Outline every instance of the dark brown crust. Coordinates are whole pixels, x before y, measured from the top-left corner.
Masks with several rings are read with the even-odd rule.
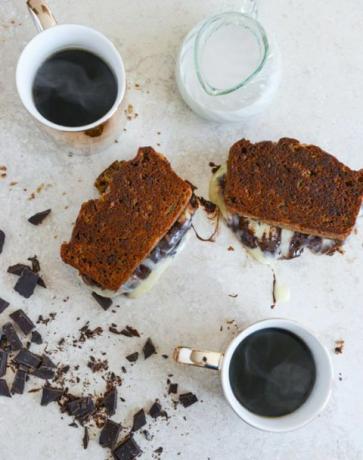
[[[344,240],[352,231],[362,203],[363,187],[363,171],[353,171],[335,158],[314,145],[302,145],[296,139],[282,138],[276,143],[267,141],[254,144],[244,138],[231,147],[229,156],[225,194],[226,206],[230,212],[262,221],[269,224],[283,227],[307,234],[340,240]]]
[[[71,265],[93,280],[103,288],[117,291],[129,278],[143,259],[148,255],[175,222],[190,200],[192,193],[190,185],[179,177],[172,169],[167,159],[149,147],[139,148],[137,156],[132,160],[115,162],[100,175],[95,184],[100,192],[104,192],[99,199],[89,201],[83,204],[72,233],[71,242],[62,244],[61,255],[64,262]]]

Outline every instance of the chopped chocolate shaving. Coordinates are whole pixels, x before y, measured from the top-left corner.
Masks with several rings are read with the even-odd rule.
[[[32,256],[34,257],[30,257],[26,260],[29,260],[32,264],[32,268],[31,268],[34,273],[39,273],[40,271],[40,264],[38,259],[36,255]]]
[[[146,359],[150,357],[152,355],[157,353],[154,345],[151,339],[149,338],[148,338],[143,348],[144,358]]]
[[[52,387],[48,385],[44,385],[41,400],[41,406],[46,406],[52,402],[58,401],[62,396],[63,394],[63,390],[59,388]]]
[[[192,393],[193,392],[189,392],[180,395],[179,398],[180,403],[186,408],[197,402],[198,400],[197,396]]]
[[[80,420],[86,419],[88,417],[93,414],[95,410],[95,406],[91,397],[87,396],[89,397],[84,397],[78,398],[67,403],[66,408],[68,414],[75,417]]]
[[[3,333],[5,336],[9,345],[11,351],[17,351],[21,349],[22,347],[22,343],[15,330],[12,324],[10,322],[3,325]]]
[[[138,359],[139,353],[137,352],[135,352],[131,354],[127,356],[126,355],[126,359],[130,362],[132,362],[132,363],[137,361]]]
[[[28,335],[35,327],[35,325],[22,309],[20,309],[10,314],[10,318],[15,322],[25,335]]]
[[[344,344],[345,344],[344,340],[338,340],[335,342],[335,346],[334,350],[335,354],[342,354],[344,349]]]
[[[21,349],[14,359],[14,362],[20,365],[24,365],[28,368],[35,369],[39,367],[42,361],[42,359],[40,356],[33,353],[28,350],[24,349]]]
[[[39,276],[31,271],[29,268],[25,268],[22,273],[20,277],[14,287],[15,291],[16,291],[22,296],[26,298],[29,298],[33,293],[38,282],[39,278]]]
[[[87,364],[87,365],[94,373],[99,372],[104,370],[108,370],[108,360],[103,360],[99,359],[97,360],[92,356],[91,356],[89,361]]]
[[[32,373],[32,375],[45,380],[51,380],[54,378],[55,374],[55,370],[45,366],[43,366],[41,365],[39,368],[35,369]]]
[[[47,326],[49,322],[54,320],[56,316],[56,313],[54,312],[52,313],[50,313],[48,318],[45,318],[41,315],[39,315],[38,320],[37,318],[36,324],[43,324]]]
[[[135,441],[131,435],[122,441],[115,449],[112,453],[115,460],[133,460],[141,455],[142,451],[138,445]]]
[[[25,385],[27,374],[24,370],[17,370],[12,384],[11,391],[12,394],[23,394],[24,392]]]
[[[105,424],[100,434],[99,443],[102,447],[106,448],[110,448],[112,449],[116,442],[120,433],[122,428],[121,424],[119,424],[109,419],[107,419]]]
[[[2,377],[6,374],[8,357],[8,352],[6,351],[0,350],[0,377]]]
[[[86,427],[84,427],[84,435],[82,441],[84,450],[85,449],[89,448],[88,447],[89,441],[89,437],[88,428]]]
[[[112,303],[113,303],[111,298],[105,297],[100,295],[95,292],[91,292],[93,297],[102,308],[106,311],[111,307]]]
[[[37,344],[42,344],[43,342],[41,334],[37,331],[32,331],[31,338],[31,342]]]
[[[2,253],[5,241],[5,234],[1,229],[0,231],[0,254]]]
[[[176,383],[171,383],[169,386],[168,394],[177,394],[178,388],[178,384]]]
[[[0,313],[2,313],[10,304],[10,303],[1,298],[0,299]]]
[[[230,246],[226,249],[229,251],[234,251],[234,247],[232,246]]]
[[[107,414],[110,416],[114,415],[116,411],[117,407],[117,389],[116,387],[112,387],[104,396],[102,403],[102,404],[105,408]]]
[[[4,379],[0,379],[0,396],[11,397],[10,391],[6,381]]]
[[[149,411],[149,415],[153,418],[155,419],[162,415],[162,411],[161,404],[157,401],[155,401],[151,407]]]
[[[134,414],[133,419],[133,425],[131,430],[134,432],[137,431],[146,425],[146,419],[144,409],[140,409],[137,413]]]
[[[41,224],[46,217],[50,214],[51,210],[52,209],[47,209],[47,210],[37,213],[29,218],[28,221],[29,222],[32,224],[37,226],[37,225]]]

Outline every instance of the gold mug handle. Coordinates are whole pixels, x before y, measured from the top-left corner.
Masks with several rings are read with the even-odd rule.
[[[52,27],[58,24],[50,9],[46,2],[42,0],[27,0],[27,6],[36,28],[38,32],[40,32],[51,27]]]
[[[175,348],[173,355],[174,360],[178,363],[211,369],[218,370],[220,369],[222,364],[223,358],[223,353],[216,352],[195,350],[188,347],[182,346]]]

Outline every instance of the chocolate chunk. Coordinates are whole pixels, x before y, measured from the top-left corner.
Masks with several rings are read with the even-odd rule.
[[[7,272],[18,276],[21,276],[24,270],[26,269],[30,269],[31,268],[27,265],[20,263],[13,265],[8,267]]]
[[[38,344],[42,344],[43,342],[41,334],[37,331],[32,331],[31,338],[31,342],[34,343]]]
[[[136,337],[140,337],[140,333],[134,328],[128,325],[127,324],[126,329],[131,335],[132,336]]]
[[[107,448],[113,448],[113,447],[117,441],[119,435],[121,431],[122,427],[121,425],[109,419],[107,419],[105,424],[100,434],[99,443],[102,447]]]
[[[138,445],[135,441],[132,436],[130,436],[123,440],[116,448],[112,453],[115,460],[133,460],[141,455],[142,451]]]
[[[59,388],[55,388],[48,385],[47,385],[43,387],[43,389],[41,401],[41,406],[46,406],[50,403],[59,400],[63,394],[63,390]]]
[[[4,379],[0,379],[0,396],[11,397],[10,391],[6,381]]]
[[[1,229],[0,231],[0,254],[2,253],[5,240],[5,234]]]
[[[127,356],[126,355],[126,359],[130,362],[136,362],[138,358],[139,354],[138,352],[135,352],[131,354]]]
[[[91,397],[81,397],[69,402],[66,407],[68,414],[75,417],[79,419],[83,419],[91,415],[95,411],[95,406],[93,402]]]
[[[132,430],[133,432],[137,431],[143,427],[145,424],[146,426],[146,420],[145,413],[143,409],[142,409],[133,415],[133,423]]]
[[[39,277],[37,284],[42,287],[46,289],[47,287],[43,279],[44,278]]]
[[[143,348],[144,358],[146,359],[150,357],[152,355],[157,353],[154,345],[151,339],[149,338],[148,338]]]
[[[5,336],[7,340],[10,347],[11,351],[17,351],[21,349],[22,347],[22,343],[17,334],[12,324],[11,323],[7,323],[3,325],[3,333]]]
[[[56,365],[47,355],[43,354],[41,358],[42,359],[41,363],[41,367],[42,366],[50,368],[54,368],[58,367]]]
[[[9,302],[5,301],[4,299],[0,298],[0,313],[1,313],[10,305]]]
[[[14,359],[14,363],[15,362],[20,365],[23,365],[29,368],[34,369],[38,368],[42,362],[42,358],[26,349],[22,349],[17,355]]]
[[[24,370],[17,370],[14,380],[12,384],[11,391],[12,394],[23,394],[24,392],[25,385],[27,374]]]
[[[151,407],[149,411],[149,415],[153,418],[155,419],[162,415],[162,412],[160,403],[157,401],[155,401]]]
[[[43,366],[41,365],[39,368],[35,369],[32,373],[32,375],[45,380],[50,380],[54,378],[55,374],[55,370],[45,366]]]
[[[188,407],[197,402],[198,400],[198,398],[192,392],[188,392],[180,395],[179,398],[180,403],[184,406],[182,407]]]
[[[112,303],[112,299],[100,295],[95,292],[91,292],[93,297],[104,310],[106,311],[109,309],[113,302]]]
[[[2,377],[6,374],[7,366],[8,355],[7,351],[0,350],[0,377]]]
[[[32,295],[37,284],[39,279],[39,276],[31,271],[29,268],[25,268],[23,271],[14,288],[19,294],[26,298],[28,298]]]
[[[37,213],[29,218],[28,221],[29,222],[32,224],[37,226],[37,225],[41,224],[46,217],[50,214],[51,210],[52,209],[47,209],[47,210]]]
[[[154,450],[154,452],[155,454],[160,455],[163,451],[163,447],[160,447]]]
[[[28,335],[35,327],[34,323],[31,320],[25,313],[22,309],[20,309],[10,314],[10,318],[15,322],[25,335]]]
[[[105,395],[102,403],[105,408],[107,414],[110,416],[114,415],[116,411],[117,407],[117,389],[118,388],[114,387],[112,389],[108,391]]]
[[[168,394],[177,394],[178,388],[178,384],[176,383],[171,383],[169,386]]]
[[[88,428],[86,427],[84,427],[84,435],[82,441],[84,450],[85,449],[89,448],[88,447],[89,441],[89,437]]]

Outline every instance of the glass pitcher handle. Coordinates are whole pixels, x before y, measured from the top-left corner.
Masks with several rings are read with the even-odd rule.
[[[242,0],[240,10],[243,13],[254,18],[256,18],[258,13],[258,4],[257,6],[258,0]]]

